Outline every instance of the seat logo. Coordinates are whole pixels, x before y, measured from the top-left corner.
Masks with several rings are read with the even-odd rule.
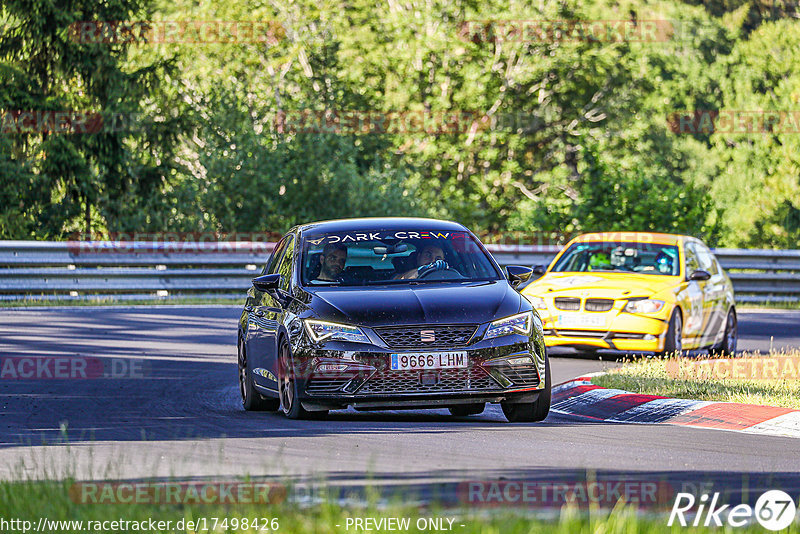
[[[435,331],[433,330],[423,330],[421,331],[420,332],[420,336],[421,342],[427,342],[425,343],[435,342]]]

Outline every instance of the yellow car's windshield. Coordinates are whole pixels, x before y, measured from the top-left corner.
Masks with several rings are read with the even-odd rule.
[[[561,256],[553,268],[551,272],[567,272],[612,271],[631,272],[645,274],[675,276],[679,275],[679,268],[678,247],[671,245],[661,245],[648,243],[622,242],[583,242],[572,244]]]

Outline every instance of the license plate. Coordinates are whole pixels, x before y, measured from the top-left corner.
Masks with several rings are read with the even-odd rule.
[[[391,354],[391,370],[418,370],[433,369],[456,368],[467,368],[467,354],[464,350],[460,352],[413,353],[405,353]]]
[[[600,315],[565,314],[567,315],[559,315],[557,318],[557,327],[605,327],[606,323],[604,316]]]

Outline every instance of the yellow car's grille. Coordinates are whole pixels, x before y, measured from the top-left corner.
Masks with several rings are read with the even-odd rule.
[[[576,311],[580,310],[580,298],[564,297],[556,297],[554,300],[554,304],[556,308],[567,311]]]
[[[611,310],[613,306],[614,300],[608,299],[588,298],[585,303],[585,310],[595,312],[602,312],[606,311]]]

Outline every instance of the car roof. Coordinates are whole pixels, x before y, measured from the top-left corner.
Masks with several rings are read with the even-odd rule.
[[[424,218],[400,217],[375,217],[373,218],[356,218],[321,221],[297,226],[300,232],[310,231],[324,233],[368,231],[373,230],[407,230],[412,229],[438,231],[468,231],[464,226],[456,222]]]
[[[664,245],[678,245],[682,240],[689,239],[694,239],[689,236],[674,234],[647,232],[626,232],[599,232],[582,234],[574,238],[570,243],[583,242],[626,242],[649,243]]]

